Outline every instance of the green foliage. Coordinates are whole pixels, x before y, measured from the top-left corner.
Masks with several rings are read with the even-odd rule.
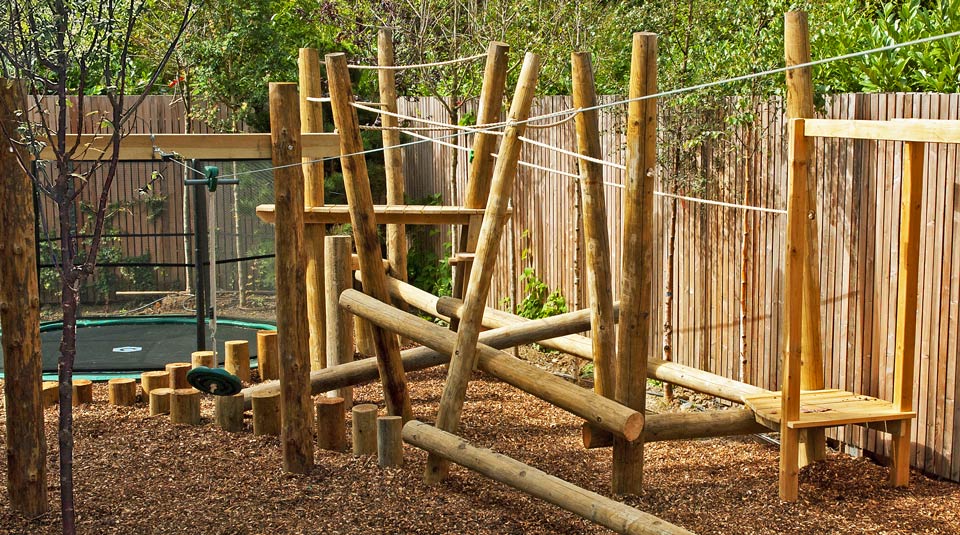
[[[566,301],[559,289],[551,291],[546,283],[539,278],[532,267],[528,267],[523,270],[520,281],[524,283],[526,295],[517,306],[517,315],[530,319],[539,319],[568,312]]]
[[[449,242],[444,243],[442,256],[437,254],[426,242],[426,237],[434,237],[440,232],[434,227],[412,225],[407,227],[409,246],[407,261],[407,267],[408,281],[413,285],[434,295],[441,296],[448,296],[452,294],[452,270],[449,261],[453,245]],[[420,205],[441,205],[443,201],[443,195],[438,193],[418,199],[405,199],[407,204]]]

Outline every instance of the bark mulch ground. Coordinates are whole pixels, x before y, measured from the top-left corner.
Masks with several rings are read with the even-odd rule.
[[[229,434],[212,425],[212,399],[203,400],[204,425],[193,427],[172,425],[166,417],[149,417],[143,403],[131,409],[107,405],[105,385],[96,385],[94,404],[76,409],[76,476],[79,529],[86,534],[141,533],[264,534],[309,533],[535,534],[608,533],[604,528],[458,466],[449,481],[427,488],[420,482],[426,454],[405,444],[405,467],[380,470],[374,457],[355,457],[348,453],[316,451],[316,468],[307,476],[281,473],[279,439],[253,436],[248,418],[245,433]],[[909,489],[886,488],[887,469],[870,461],[833,453],[828,461],[802,469],[800,502],[785,505],[777,499],[777,448],[749,437],[648,444],[646,490],[642,496],[625,498],[624,502],[698,533],[960,533],[960,486],[913,473]],[[584,451],[579,443],[579,419],[479,373],[469,391],[460,433],[474,443],[518,459],[588,489],[607,495],[611,467],[609,450]],[[32,521],[11,513],[6,493],[0,494],[0,533],[59,533],[56,433],[56,408],[47,409],[49,499],[54,512]],[[435,416],[444,376],[440,369],[410,374],[411,393],[417,418],[431,423]],[[383,403],[377,385],[356,388],[356,402]]]

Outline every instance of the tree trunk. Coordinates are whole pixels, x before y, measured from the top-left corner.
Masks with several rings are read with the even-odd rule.
[[[666,361],[672,361],[673,351],[673,331],[672,314],[675,279],[674,266],[676,229],[678,214],[678,203],[676,198],[671,200],[671,216],[669,230],[667,260],[667,271],[664,284],[664,312],[663,351],[662,358]],[[669,404],[673,401],[673,384],[663,383],[664,397]],[[676,193],[676,186],[673,191]]]
[[[741,248],[740,247],[741,259],[739,302],[739,335],[740,339],[739,348],[739,372],[738,377],[741,382],[748,382],[747,336],[746,331],[748,280],[750,272],[750,265],[748,256],[751,240],[751,219],[753,215],[749,210],[743,210],[742,223]],[[750,205],[753,201],[751,188],[754,180],[753,135],[754,125],[748,125],[746,135],[746,144],[748,148],[748,159],[744,185],[743,204]]]

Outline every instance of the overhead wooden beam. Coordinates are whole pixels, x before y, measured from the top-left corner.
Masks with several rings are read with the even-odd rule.
[[[471,209],[453,206],[411,205],[398,206],[386,205],[374,205],[373,210],[377,224],[385,224],[462,225],[468,223],[472,217],[483,216],[483,209]],[[339,224],[350,223],[349,205],[326,205],[328,206],[305,208],[304,220],[306,224]],[[273,223],[275,219],[274,204],[261,204],[256,209],[258,217],[264,222]],[[513,210],[508,210],[507,215],[511,214]]]
[[[158,150],[168,153],[175,153],[184,159],[213,160],[271,160],[271,145],[270,134],[241,134],[128,134],[121,141],[120,160],[132,161],[147,160],[159,160],[161,156]],[[338,135],[329,133],[302,133],[302,153],[304,158],[315,159],[338,156]],[[109,158],[112,153],[109,135],[81,134],[80,147],[72,157],[73,161],[94,161]],[[40,154],[40,160],[52,160],[56,157],[51,147],[45,147]],[[75,135],[68,135],[68,143],[74,143]]]
[[[321,225],[309,225],[304,228],[304,251],[306,266],[306,295],[309,332],[309,345],[311,370],[319,370],[326,366],[324,287],[324,247],[325,227]],[[323,116],[321,103],[309,100],[310,97],[322,97],[322,89],[319,54],[316,49],[300,48],[298,57],[301,129],[306,133],[323,133]],[[324,206],[324,169],[323,162],[312,161],[311,157],[305,157],[303,169],[304,179],[304,201],[306,207]]]
[[[32,519],[47,512],[46,445],[43,408],[41,397],[42,373],[40,338],[40,302],[37,275],[34,193],[34,185],[19,161],[28,161],[29,155],[13,138],[22,120],[18,113],[23,107],[25,93],[21,81],[0,78],[0,131],[7,135],[0,135],[0,207],[0,328],[3,332],[2,342],[5,378],[7,489],[11,508]],[[61,406],[68,405],[64,400],[72,387],[68,384],[59,389]]]
[[[804,269],[801,386],[802,390],[821,390],[825,385],[821,333],[821,313],[819,236],[817,216],[818,193],[816,180],[808,176],[804,180],[807,189]],[[786,74],[787,98],[787,117],[808,119],[814,117],[812,70],[809,66],[788,70]],[[788,67],[810,62],[811,56],[807,13],[800,11],[792,11],[785,14],[784,42],[785,46],[785,63]],[[800,466],[826,458],[824,429],[810,429],[801,433]],[[808,154],[796,154],[797,160],[808,161]],[[795,145],[795,150],[806,150],[807,143]],[[810,173],[809,166],[804,166],[803,172]]]
[[[577,486],[508,457],[485,449],[479,449],[459,437],[413,419],[405,425],[402,432],[404,441],[426,450],[431,454],[441,456],[463,466],[579,515],[618,533],[651,535],[686,534],[691,533],[656,517]]]
[[[304,175],[300,166],[301,154],[299,104],[296,83],[269,83],[269,101],[274,173],[274,190],[277,207],[277,223],[275,227],[277,304],[276,308],[280,370],[283,469],[288,472],[308,474],[314,465],[313,428],[313,408],[311,403],[309,385],[309,347],[305,293],[305,265],[303,253],[303,235]]]
[[[616,402],[599,396],[591,390],[585,389],[503,352],[486,345],[477,343],[476,350],[478,368],[532,395],[570,412],[628,441],[636,440],[642,431],[643,415]],[[340,303],[356,315],[364,317],[375,324],[445,354],[454,354],[458,339],[457,334],[431,322],[393,308],[355,290],[347,290],[341,294]]]
[[[628,109],[626,153],[626,185],[623,196],[622,246],[623,250],[620,283],[621,308],[617,345],[617,377],[616,400],[640,412],[645,412],[647,367],[655,346],[652,339],[654,311],[652,301],[654,260],[653,243],[653,195],[656,167],[657,99],[632,100],[657,93],[657,35],[650,33],[634,33],[633,39],[629,93],[631,101]],[[643,461],[643,440],[633,442],[614,440],[612,491],[621,494],[639,494],[642,489]]]
[[[326,55],[326,63],[334,121],[340,134],[341,164],[356,247],[363,275],[363,288],[366,293],[384,303],[390,303],[390,296],[386,286],[386,276],[382,269],[380,244],[377,234],[376,219],[365,158],[361,153],[363,149],[356,109],[352,107],[353,97],[345,53],[335,53]],[[405,421],[411,419],[411,409],[409,393],[400,355],[399,342],[396,336],[379,328],[373,328],[373,337],[388,414],[402,417]]]
[[[885,140],[930,143],[960,143],[960,120],[910,119],[897,119],[886,121],[822,119],[805,120],[805,135],[809,137],[829,137],[853,139]]]
[[[476,363],[478,335],[482,327],[481,322],[506,219],[507,207],[512,194],[520,152],[523,144],[520,138],[526,130],[525,120],[529,117],[540,68],[540,60],[536,54],[528,53],[524,59],[500,149],[494,170],[490,192],[480,231],[476,256],[465,290],[465,308],[457,334],[457,340],[441,399],[436,424],[438,428],[450,432],[457,430],[468,383]],[[424,480],[432,484],[445,478],[448,464],[444,458],[434,455],[428,457]]]

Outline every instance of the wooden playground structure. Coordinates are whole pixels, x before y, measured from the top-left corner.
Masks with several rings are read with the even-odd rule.
[[[332,446],[350,403],[349,387],[380,378],[389,421],[382,424],[384,450],[395,465],[399,439],[430,452],[424,479],[431,484],[443,480],[452,461],[622,533],[688,533],[684,529],[490,451],[478,449],[455,435],[474,368],[583,418],[583,446],[613,448],[612,493],[636,494],[643,488],[644,442],[775,432],[780,432],[780,498],[797,501],[800,466],[825,458],[824,428],[853,424],[890,433],[893,445],[890,484],[908,485],[916,326],[905,312],[915,309],[925,142],[960,143],[960,124],[948,121],[815,120],[810,66],[787,70],[789,168],[782,388],[774,392],[659,358],[652,332],[653,210],[657,120],[657,38],[651,33],[633,35],[626,145],[621,301],[613,302],[596,99],[589,54],[573,53],[572,66],[590,308],[540,320],[529,320],[486,307],[492,272],[501,242],[539,70],[539,57],[526,53],[506,120],[502,121],[508,46],[493,42],[488,49],[465,206],[404,206],[396,91],[391,68],[378,69],[387,178],[387,206],[374,206],[345,55],[326,55],[329,98],[321,94],[319,54],[314,50],[300,50],[300,85],[270,83],[270,134],[153,138],[132,135],[123,141],[121,159],[151,159],[158,146],[189,157],[215,159],[272,158],[276,204],[258,206],[258,216],[276,226],[277,334],[278,379],[249,387],[233,397],[217,398],[218,422],[234,429],[244,410],[271,399],[270,413],[281,434],[284,470],[303,474],[312,468],[316,434]],[[824,387],[820,332],[816,186],[809,179],[811,139],[817,136],[904,141],[894,391],[892,401]],[[454,297],[435,297],[406,283],[405,224],[457,225],[460,252],[454,259]],[[36,424],[41,391],[39,363],[29,350],[4,352],[23,372],[8,363],[7,390],[37,403],[20,417],[24,439],[11,435],[11,461],[26,467],[37,457]],[[595,362],[595,390],[584,389],[518,359],[500,349],[534,342]],[[743,405],[742,409],[693,413],[645,414],[648,379],[655,379]],[[405,373],[447,363],[449,371],[434,426],[413,420]],[[24,255],[0,255],[4,303],[13,303],[26,332],[38,321],[34,303],[12,298],[23,293],[6,274],[25,270]],[[788,13],[785,51],[788,67],[811,62],[805,14]],[[339,156],[349,205],[324,207],[322,157]],[[3,222],[0,245],[32,252],[32,232]],[[193,413],[194,394],[172,390],[169,410],[187,422]],[[382,30],[379,41],[379,67],[393,66],[392,35]],[[354,407],[354,446],[375,432]],[[5,206],[32,207],[21,198],[30,192],[4,188],[0,200]],[[375,359],[352,361],[354,339],[367,337]],[[337,133],[323,133],[320,100],[329,100]],[[325,224],[352,223],[352,237],[324,235]],[[450,330],[408,313],[410,307],[450,322]],[[322,399],[316,410],[310,396],[334,391],[344,404]],[[387,259],[383,259],[377,228],[387,224]],[[401,352],[398,336],[423,346]],[[100,157],[96,139],[89,139],[89,157]],[[370,325],[355,331],[352,314]],[[334,431],[319,429],[314,421],[332,422]],[[126,387],[118,386],[118,396],[130,397]],[[11,320],[4,307],[4,333]]]

